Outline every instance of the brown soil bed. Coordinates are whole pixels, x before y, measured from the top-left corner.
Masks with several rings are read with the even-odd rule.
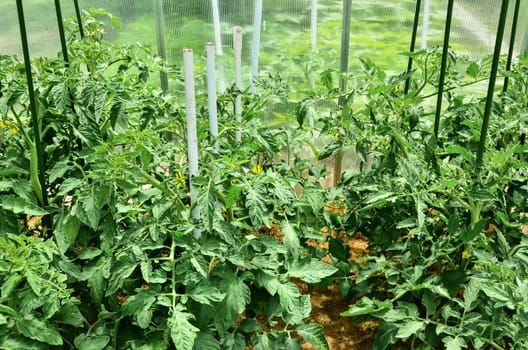
[[[348,309],[349,304],[342,298],[338,285],[334,284],[326,288],[316,288],[309,291],[306,286],[300,285],[302,291],[310,294],[312,305],[311,321],[323,326],[325,336],[331,350],[360,350],[371,349],[373,341],[377,331],[377,325],[373,322],[368,322],[359,324],[354,322],[351,318],[341,316],[340,314]],[[340,235],[340,239],[349,246],[349,261],[355,261],[360,257],[368,254],[368,240],[360,234],[351,238],[347,238],[346,235]],[[307,343],[303,343],[302,348],[305,350],[316,350],[317,348]],[[324,247],[325,243],[319,245]]]
[[[376,324],[370,322],[359,324],[354,323],[350,318],[340,316],[340,314],[348,309],[348,304],[342,299],[338,286],[334,285],[328,288],[320,289],[316,289],[311,292],[312,310],[311,318],[312,322],[322,325],[324,329],[324,333],[331,350],[360,350],[371,349],[373,340],[376,333]],[[308,350],[314,350],[319,349],[305,342],[301,349]]]

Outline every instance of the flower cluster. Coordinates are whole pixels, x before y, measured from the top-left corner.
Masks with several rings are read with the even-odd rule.
[[[19,130],[18,126],[14,123],[8,120],[0,120],[0,129],[4,130],[8,130],[14,135],[18,134]]]

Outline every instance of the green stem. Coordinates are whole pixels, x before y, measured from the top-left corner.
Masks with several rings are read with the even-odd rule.
[[[482,78],[480,79],[471,81],[460,85],[447,88],[442,90],[442,93],[456,89],[462,88],[488,80],[488,78]],[[422,96],[421,99],[425,99],[436,96],[439,92],[438,91],[428,95]]]
[[[139,174],[149,183],[160,190],[164,193],[170,196],[170,198],[174,201],[177,206],[177,210],[183,211],[185,208],[185,206],[181,200],[176,193],[155,178],[144,170],[140,168],[138,168]],[[128,163],[131,165],[133,164]]]
[[[474,201],[471,197],[468,201],[469,201],[469,205],[471,216],[471,227],[473,228],[475,224],[479,221],[482,208],[482,202],[478,200]]]
[[[175,253],[176,245],[174,240],[173,238],[171,245],[170,253],[169,258],[171,261],[171,284],[172,308],[174,313],[176,310],[177,295],[176,290],[176,273],[175,269],[176,265]]]

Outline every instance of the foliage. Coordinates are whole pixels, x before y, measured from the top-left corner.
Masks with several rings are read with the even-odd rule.
[[[328,348],[320,326],[309,323],[310,297],[302,294],[294,281],[317,283],[336,272],[336,268],[307,255],[301,241],[303,231],[317,230],[325,198],[320,186],[300,175],[309,165],[288,152],[282,162],[276,157],[300,141],[293,130],[269,128],[258,120],[282,82],[277,78],[262,82],[262,95],[252,97],[233,88],[219,99],[221,132],[217,140],[209,140],[206,109],[199,109],[201,175],[189,180],[182,141],[185,137],[184,112],[176,96],[164,95],[149,76],[164,69],[176,83],[182,80],[177,71],[158,60],[144,47],[112,44],[103,39],[104,23],[96,19],[108,13],[100,10],[85,15],[86,39],[76,39],[75,25],[68,44],[71,60],[67,64],[58,59],[38,59],[33,62],[45,159],[49,206],[43,207],[36,190],[28,181],[33,171],[31,147],[34,141],[22,65],[15,57],[2,56],[1,81],[10,81],[1,98],[2,144],[7,151],[1,155],[0,213],[4,219],[0,225],[1,284],[0,323],[4,325],[0,338],[1,348],[50,348],[66,345],[80,349],[149,348],[202,349],[245,349],[248,344],[257,349],[300,348],[300,338],[322,349]],[[199,191],[200,221],[192,221],[189,194],[190,181]],[[233,102],[242,93],[245,105],[242,125],[234,124]],[[234,140],[236,130],[243,130],[243,141],[237,145]]]
[[[408,75],[390,77],[368,60],[363,60],[364,74],[349,78],[350,92],[326,95],[317,98],[344,98],[345,102],[333,120],[324,120],[320,125],[335,137],[319,157],[327,157],[340,150],[353,149],[360,159],[360,169],[347,172],[339,188],[346,201],[346,212],[336,227],[352,234],[360,232],[370,240],[370,254],[356,262],[348,262],[347,246],[331,238],[329,254],[340,269],[342,293],[355,301],[343,315],[365,320],[374,317],[383,321],[374,345],[375,349],[384,349],[392,345],[423,349],[500,348],[522,348],[526,347],[525,272],[527,189],[524,182],[527,167],[525,137],[526,98],[522,96],[526,83],[525,67],[520,63],[509,75],[514,77],[514,87],[498,96],[494,109],[495,116],[488,135],[485,167],[475,168],[475,153],[480,138],[481,111],[485,101],[459,92],[465,86],[478,83],[487,73],[488,61],[472,62],[452,54],[449,80],[444,95],[447,103],[438,138],[433,135],[429,98],[434,96],[438,55],[433,51],[413,54],[418,67],[412,76],[409,94],[402,94],[401,88]],[[302,101],[304,105],[314,106],[314,99]],[[468,68],[461,73],[462,63]]]

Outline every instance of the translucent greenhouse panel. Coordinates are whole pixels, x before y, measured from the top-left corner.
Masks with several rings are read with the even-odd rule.
[[[154,8],[153,0],[118,0],[114,1],[100,0],[79,0],[79,6],[86,11],[92,8],[101,8],[106,10],[120,19],[122,27],[120,31],[109,33],[109,38],[124,43],[133,43],[137,42],[154,47],[156,47],[156,38]]]
[[[352,1],[352,17],[350,47],[350,65],[353,69],[359,65],[358,57],[368,58],[383,68],[390,68],[396,71],[403,71],[407,64],[407,59],[401,53],[409,51],[416,1],[412,0],[391,1],[377,0],[373,1]]]
[[[454,26],[452,32],[456,35],[452,41],[452,45],[453,49],[459,52],[467,53],[471,58],[481,58],[492,53],[495,45],[500,8],[500,1],[494,0],[487,0],[473,1],[468,0],[464,1],[455,1],[454,6]],[[508,14],[502,47],[502,53],[507,54],[509,49],[513,15],[515,7],[515,1],[509,1],[509,7]],[[518,26],[518,32],[515,39],[515,45],[516,49],[514,54],[519,55],[523,34],[522,31],[524,29],[526,21],[526,13],[528,1],[522,1]]]
[[[23,6],[28,37],[29,48],[31,57],[47,56],[52,57],[56,56],[60,49],[60,45],[56,13],[53,0],[24,0]],[[0,4],[0,23],[2,23],[2,29],[0,32],[0,54],[14,54],[22,56],[22,50],[17,8],[15,1],[2,1]],[[69,2],[62,5],[62,13],[64,17],[72,16],[74,12],[73,7],[73,3]]]
[[[157,2],[163,9],[163,23],[167,56],[172,64],[181,64],[183,47],[192,47],[197,57],[204,56],[204,42],[221,40],[224,57],[218,61],[226,61],[227,80],[231,71],[233,26],[242,26],[244,30],[243,57],[245,73],[249,73],[253,43],[253,26],[256,0],[78,0],[83,11],[92,8],[104,8],[121,19],[122,27],[121,32],[109,31],[108,38],[125,43],[141,42],[154,48],[158,47],[156,30],[157,18],[154,9]],[[262,71],[280,72],[294,80],[306,74],[307,65],[315,62],[327,68],[339,68],[343,0],[262,0],[263,6],[259,66]],[[405,68],[406,58],[400,54],[409,51],[416,0],[372,0],[368,1],[352,0],[352,13],[349,68],[358,68],[358,57],[367,57],[384,68],[400,71]],[[494,45],[500,0],[456,0],[450,44],[455,51],[477,58],[491,53]],[[31,53],[33,57],[44,55],[55,56],[60,48],[53,0],[24,0]],[[423,0],[418,31],[417,50],[423,46],[432,47],[443,43],[446,9],[448,0]],[[0,54],[21,53],[19,28],[15,1],[2,1],[0,5],[0,19],[4,29],[0,33]],[[515,55],[528,46],[527,22],[528,0],[521,0]],[[312,5],[317,1],[317,50],[313,56],[311,31]],[[74,16],[73,1],[63,0],[62,5],[63,17]],[[508,46],[514,4],[512,0],[506,28],[504,48]],[[213,6],[216,2],[218,8],[219,36],[215,36],[214,27]],[[203,69],[205,64],[203,59],[197,59],[197,70]]]

